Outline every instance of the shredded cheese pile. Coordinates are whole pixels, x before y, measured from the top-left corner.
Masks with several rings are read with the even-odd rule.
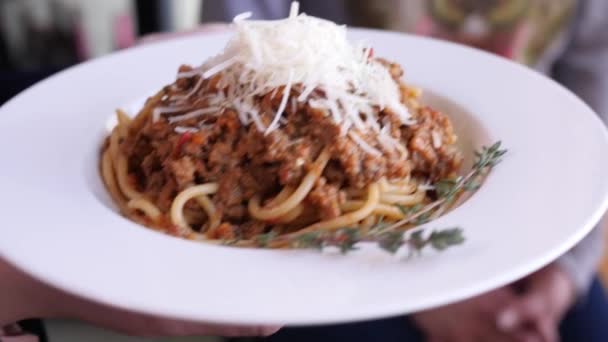
[[[372,130],[381,135],[383,131],[377,115],[378,111],[387,108],[394,112],[404,125],[413,122],[407,108],[401,103],[398,87],[387,69],[371,57],[372,49],[361,44],[351,44],[347,38],[346,28],[332,22],[298,13],[298,2],[293,2],[288,19],[269,21],[246,20],[252,13],[244,13],[234,18],[235,33],[222,52],[206,61],[201,67],[178,74],[179,78],[200,76],[200,81],[190,93],[196,92],[204,80],[222,72],[220,87],[227,89],[227,95],[220,91],[209,99],[213,110],[220,108],[232,108],[236,110],[242,123],[246,125],[253,124],[266,135],[277,129],[284,120],[283,114],[288,105],[296,107],[297,102],[308,102],[310,106],[324,110],[342,129],[343,134],[347,134],[357,141],[364,141],[349,133],[352,128],[361,132]],[[255,97],[274,91],[284,86],[280,104],[270,124],[266,126],[260,119],[260,108],[256,104]],[[201,114],[197,112],[171,118],[172,123]],[[296,96],[291,96],[291,90],[297,88]],[[165,112],[161,109],[155,116]]]

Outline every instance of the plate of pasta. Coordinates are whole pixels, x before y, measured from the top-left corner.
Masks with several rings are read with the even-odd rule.
[[[608,204],[608,141],[606,131],[591,109],[563,87],[521,66],[483,52],[444,42],[390,32],[348,28],[298,12],[296,3],[288,18],[272,21],[251,21],[246,13],[235,18],[229,32],[189,37],[137,47],[73,67],[26,90],[0,109],[0,153],[3,157],[0,203],[6,225],[1,225],[0,255],[33,276],[65,290],[90,299],[137,311],[190,320],[246,324],[314,324],[369,319],[421,310],[463,299],[505,284],[538,269],[571,248],[597,223]]]

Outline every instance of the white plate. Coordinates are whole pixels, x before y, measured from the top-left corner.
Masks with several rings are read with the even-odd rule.
[[[475,196],[428,227],[463,226],[468,241],[462,246],[443,253],[430,253],[413,260],[394,259],[369,246],[350,256],[302,251],[274,251],[212,246],[176,239],[145,229],[116,214],[97,173],[98,150],[108,121],[116,107],[129,103],[172,81],[180,63],[197,64],[222,48],[228,36],[193,37],[136,48],[76,66],[29,89],[0,109],[0,205],[3,222],[0,226],[0,254],[35,277],[73,293],[116,306],[179,318],[220,322],[312,324],[367,319],[410,312],[452,302],[495,288],[532,272],[571,248],[596,224],[608,204],[608,142],[606,131],[594,113],[582,102],[559,85],[525,68],[475,50],[436,41],[387,32],[356,30],[350,34],[373,43],[376,53],[403,64],[407,80],[432,91],[430,101],[453,116],[466,150],[501,139],[510,152]]]

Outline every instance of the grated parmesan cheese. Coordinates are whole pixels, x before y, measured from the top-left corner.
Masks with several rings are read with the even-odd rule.
[[[174,128],[174,131],[179,134],[188,133],[195,133],[199,131],[198,129],[191,127],[178,126]]]
[[[186,107],[155,107],[152,113],[153,117],[153,121],[157,122],[160,118],[162,114],[170,114],[188,110],[190,108]]]
[[[205,108],[192,111],[187,113],[183,115],[170,117],[169,119],[168,119],[170,123],[173,123],[181,121],[190,119],[207,114],[218,112],[221,110],[219,107],[207,107],[209,108]]]
[[[389,109],[394,112],[403,124],[411,124],[413,121],[407,109],[400,101],[400,93],[397,85],[386,68],[371,58],[371,48],[361,43],[351,44],[347,38],[346,27],[337,25],[332,22],[298,13],[299,2],[293,2],[288,19],[269,21],[248,20],[252,13],[242,13],[233,19],[235,33],[221,53],[207,60],[202,66],[187,72],[178,74],[179,78],[198,76],[205,80],[221,72],[227,89],[225,97],[223,91],[218,92],[218,98],[209,101],[215,106],[236,109],[243,124],[254,123],[258,129],[269,135],[281,125],[283,114],[291,96],[291,90],[300,92],[292,98],[300,102],[309,101],[310,105],[323,110],[340,126],[344,135],[352,128],[365,133],[368,129],[378,132],[380,128],[378,117],[372,108]],[[252,108],[253,97],[273,91],[280,87],[284,87],[282,99],[278,109],[273,115],[273,120],[267,128],[263,126],[259,111]],[[379,155],[379,151],[368,144],[356,134],[349,134],[368,154]],[[217,107],[214,111],[199,110],[180,116],[169,118],[171,122],[178,121],[217,111]],[[325,96],[318,96],[317,89]]]
[[[442,145],[442,139],[441,134],[437,131],[432,129],[431,134],[433,148],[437,149],[441,147]]]
[[[348,131],[348,136],[357,144],[358,144],[361,149],[367,153],[374,156],[378,157],[382,155],[382,153],[378,150],[370,145],[362,138],[356,133],[354,131],[350,131],[349,133]]]

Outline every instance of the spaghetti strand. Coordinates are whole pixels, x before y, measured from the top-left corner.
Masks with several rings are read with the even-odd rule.
[[[101,167],[102,177],[110,195],[116,204],[118,205],[119,209],[124,210],[125,200],[117,184],[116,179],[114,175],[114,168],[109,149],[103,152]]]
[[[179,193],[175,198],[170,209],[170,216],[173,224],[178,227],[180,233],[183,235],[194,232],[184,217],[183,209],[186,202],[199,196],[213,194],[218,191],[218,183],[207,183],[201,185],[193,186],[186,189]]]
[[[149,218],[154,221],[158,220],[161,217],[162,213],[154,204],[147,200],[142,198],[139,198],[131,200],[127,203],[127,207],[134,210],[138,210],[142,212]]]
[[[298,235],[309,232],[323,230],[333,230],[350,226],[364,219],[371,214],[379,202],[380,196],[379,188],[377,183],[374,183],[369,186],[367,198],[363,206],[357,210],[327,221],[321,221],[300,230],[295,233],[293,233]]]
[[[119,187],[121,191],[127,198],[131,200],[136,199],[142,197],[142,194],[137,191],[130,183],[129,179],[127,158],[122,154],[120,152],[117,158],[116,170],[116,174],[118,182]]]
[[[207,195],[199,195],[194,198],[203,209],[206,213],[209,221],[209,229],[207,234],[211,234],[220,224],[220,218],[216,208],[213,203]]]
[[[249,202],[248,208],[251,216],[259,220],[268,221],[279,218],[295,208],[308,194],[313,187],[316,181],[320,176],[322,172],[329,160],[330,156],[328,149],[324,149],[315,162],[313,167],[304,178],[300,184],[291,195],[282,202],[281,203],[269,208],[262,208],[260,205],[260,197],[256,195]]]

